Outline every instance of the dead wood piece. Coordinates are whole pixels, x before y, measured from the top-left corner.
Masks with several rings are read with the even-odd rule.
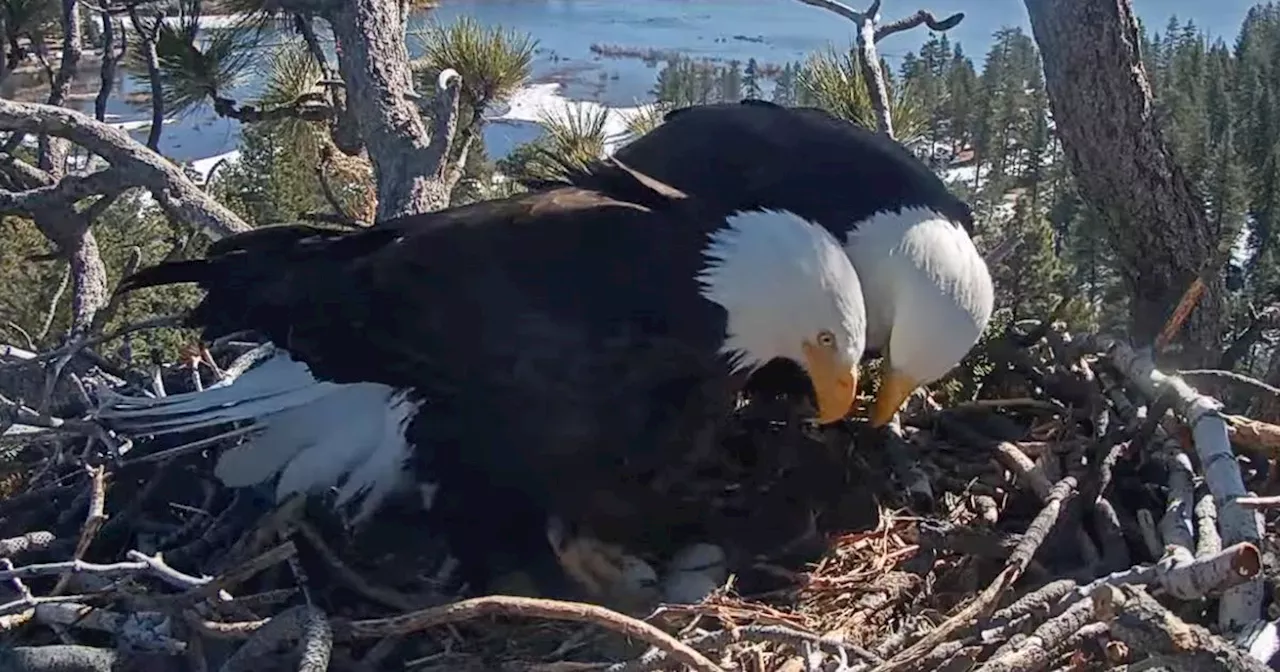
[[[284,611],[265,621],[234,654],[229,657],[220,668],[220,672],[239,672],[252,669],[266,656],[295,643],[300,656],[299,670],[318,672],[326,669],[332,651],[333,635],[328,619],[319,609],[306,605],[300,605]]]
[[[1163,461],[1169,469],[1168,490],[1165,513],[1160,520],[1159,527],[1162,539],[1165,545],[1174,545],[1189,549],[1195,546],[1193,534],[1192,515],[1194,504],[1194,469],[1189,457],[1179,449],[1169,449],[1162,453]]]
[[[980,636],[984,642],[994,642],[1012,627],[1016,629],[1021,622],[1033,619],[1037,620],[1049,614],[1059,602],[1077,588],[1077,583],[1070,579],[1060,579],[1047,584],[1034,591],[1028,593],[1007,606],[995,612]]]
[[[56,541],[56,537],[48,531],[33,531],[20,536],[0,540],[0,557],[8,558],[28,552],[39,551],[47,549]]]
[[[119,670],[145,670],[149,672],[180,672],[184,669],[181,657],[164,654],[124,652],[77,645],[27,646],[0,649],[0,670],[7,672],[115,672]]]
[[[873,672],[898,671],[949,639],[959,631],[970,626],[973,620],[985,616],[993,609],[1005,592],[1023,573],[1059,518],[1064,506],[1077,492],[1077,480],[1071,475],[1056,483],[1050,492],[1045,506],[1033,521],[1006,563],[1005,568],[988,587],[964,608],[919,641],[884,664],[873,668]]]
[[[105,464],[89,467],[90,477],[90,484],[88,510],[73,556],[74,560],[78,561],[83,558],[89,547],[106,520],[105,509],[106,485],[106,473]],[[59,594],[65,589],[71,573],[65,571],[59,578],[52,592],[53,596]]]
[[[1090,600],[1079,600],[1059,615],[1036,628],[1031,635],[1023,639],[1016,645],[999,650],[980,668],[978,672],[1037,672],[1047,667],[1060,652],[1076,647],[1083,639],[1096,634],[1097,628],[1088,631],[1089,624],[1094,618],[1094,606]]]
[[[1173,409],[1191,431],[1195,450],[1203,470],[1206,484],[1219,506],[1219,522],[1222,528],[1222,542],[1228,544],[1243,542],[1258,543],[1261,535],[1261,520],[1257,514],[1236,503],[1235,499],[1247,495],[1241,471],[1231,447],[1228,435],[1228,425],[1221,412],[1221,404],[1215,400],[1200,394],[1179,378],[1165,375],[1157,370],[1147,354],[1136,351],[1123,342],[1113,342],[1110,349],[1110,359],[1118,370],[1152,399],[1164,397],[1171,400]],[[1225,593],[1219,603],[1218,626],[1225,631],[1236,630],[1261,617],[1263,598],[1263,587],[1260,579],[1254,579],[1236,586]]]
[[[120,613],[71,602],[43,604],[36,606],[34,612],[34,621],[47,625],[57,625],[95,630],[114,634],[127,649],[178,654],[185,650],[187,644],[175,638],[170,626],[170,618],[164,614],[153,612]]]
[[[1237,415],[1224,414],[1223,417],[1228,424],[1229,436],[1232,442],[1241,446],[1266,453],[1273,457],[1280,457],[1280,426]]]
[[[1218,531],[1217,516],[1217,506],[1211,493],[1205,493],[1197,501],[1193,512],[1195,516],[1197,533],[1196,556],[1200,557],[1218,554],[1222,549],[1222,540]]]
[[[380,638],[396,634],[406,634],[434,627],[488,616],[529,617],[594,624],[644,642],[666,651],[670,659],[702,672],[722,672],[720,668],[697,651],[650,624],[596,605],[590,604],[507,596],[488,596],[464,600],[451,604],[387,618],[334,623],[337,635],[355,638]]]
[[[1169,611],[1140,587],[1128,585],[1118,586],[1107,585],[1097,589],[1091,597],[1097,617],[1108,624],[1111,635],[1124,642],[1132,649],[1157,654],[1176,654],[1183,670],[1223,670],[1227,672],[1266,672],[1269,668],[1229,642],[1213,634],[1201,626],[1187,623]]]

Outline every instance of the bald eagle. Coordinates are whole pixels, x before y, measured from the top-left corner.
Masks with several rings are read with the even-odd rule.
[[[594,189],[563,186],[380,223],[352,233],[300,225],[271,226],[217,241],[202,259],[166,263],[141,270],[122,282],[120,292],[176,283],[195,283],[207,293],[185,320],[210,339],[245,330],[260,332],[278,352],[224,387],[160,398],[112,396],[97,413],[114,430],[135,436],[181,432],[236,421],[253,422],[255,435],[220,455],[215,474],[230,487],[275,482],[276,498],[337,488],[336,502],[359,524],[394,490],[417,482],[429,505],[427,525],[444,533],[464,580],[477,592],[489,592],[503,576],[523,575],[540,594],[612,603],[624,599],[634,578],[625,555],[585,561],[568,552],[566,534],[621,544],[595,528],[573,533],[574,525],[606,500],[643,508],[646,496],[633,475],[680,452],[694,450],[704,427],[729,417],[745,379],[776,358],[797,362],[811,380],[820,423],[843,418],[854,399],[866,317],[856,272],[828,231],[786,210],[755,208],[710,213],[697,201],[616,163],[603,167]],[[614,537],[631,534],[620,524]]]
[[[867,357],[883,357],[879,389],[869,415],[872,427],[888,423],[911,392],[948,374],[972,348],[984,330],[993,311],[994,289],[988,267],[971,240],[973,220],[969,206],[949,191],[941,179],[897,141],[810,107],[786,107],[757,100],[679,108],[666,114],[663,124],[621,147],[614,156],[626,165],[703,201],[720,212],[762,208],[782,209],[819,224],[841,241],[862,283],[867,314]],[[569,182],[587,187],[595,179],[589,171],[571,176]]]

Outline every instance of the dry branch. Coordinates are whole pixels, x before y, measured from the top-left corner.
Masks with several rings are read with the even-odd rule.
[[[596,605],[506,596],[491,596],[471,599],[390,618],[351,622],[341,625],[339,631],[356,638],[378,638],[421,631],[430,628],[488,616],[539,618],[597,625],[649,644],[666,652],[670,659],[700,672],[722,672],[721,668],[687,645],[649,624]]]
[[[1269,668],[1229,642],[1211,633],[1201,626],[1186,623],[1170,612],[1141,588],[1133,586],[1102,586],[1091,597],[1097,616],[1109,625],[1110,633],[1133,649],[1154,654],[1169,654],[1178,656],[1183,669],[1214,669],[1229,672],[1264,672]]]
[[[218,238],[251,228],[237,216],[187,179],[180,169],[164,158],[140,145],[124,132],[76,111],[60,107],[0,99],[0,130],[52,135],[69,140],[104,158],[114,167],[138,181],[138,185],[148,189],[170,216],[193,225]]]
[[[1221,412],[1221,403],[1199,394],[1179,378],[1167,376],[1156,370],[1150,360],[1123,343],[1116,343],[1110,353],[1112,361],[1121,372],[1150,398],[1155,399],[1167,394],[1174,402],[1173,409],[1191,429],[1194,445],[1209,489],[1218,504],[1219,521],[1222,527],[1222,543],[1233,545],[1242,542],[1257,544],[1260,539],[1261,520],[1254,512],[1238,504],[1236,500],[1246,494],[1241,473],[1229,441],[1227,423]],[[1223,597],[1219,611],[1219,626],[1227,630],[1235,630],[1259,618],[1262,610],[1263,588],[1260,580],[1251,580],[1227,591]],[[1190,500],[1190,493],[1184,493],[1188,496],[1186,516],[1189,521],[1193,504]]]
[[[878,25],[881,0],[873,0],[866,11],[859,11],[837,0],[798,0],[804,4],[830,11],[854,23],[857,28],[856,41],[859,54],[859,63],[871,100],[879,131],[894,138],[893,123],[890,112],[888,91],[881,61],[876,49],[876,43],[887,36],[925,25],[935,31],[942,32],[957,26],[964,17],[963,13],[958,13],[940,21],[930,12],[921,9],[911,16],[888,24]]]

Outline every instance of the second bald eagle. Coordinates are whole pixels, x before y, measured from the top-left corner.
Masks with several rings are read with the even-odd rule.
[[[878,394],[870,413],[871,426],[885,425],[913,391],[946,375],[970,350],[984,330],[993,310],[994,290],[988,267],[971,240],[973,220],[969,206],[949,191],[942,180],[898,142],[811,107],[785,107],[758,100],[680,108],[668,113],[663,124],[620,148],[614,156],[628,166],[728,212],[751,208],[784,209],[823,226],[841,241],[861,280],[867,314],[867,354],[884,358]],[[592,182],[592,175],[578,175],[569,180],[586,186]]]

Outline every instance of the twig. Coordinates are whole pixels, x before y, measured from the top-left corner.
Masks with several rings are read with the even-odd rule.
[[[1153,565],[1137,567],[1100,578],[1077,591],[1082,596],[1090,594],[1100,585],[1158,585],[1174,597],[1188,601],[1204,599],[1252,579],[1261,573],[1262,561],[1260,550],[1251,544],[1243,542],[1211,555],[1196,557],[1186,547],[1169,546],[1164,557]]]
[[[222,591],[245,581],[265,569],[296,555],[296,548],[293,542],[286,542],[252,559],[235,569],[175,596],[167,596],[162,600],[183,603],[190,603],[216,596]]]
[[[670,659],[700,672],[722,672],[721,668],[690,647],[650,624],[596,605],[510,596],[485,596],[388,618],[335,623],[335,629],[356,638],[377,638],[420,631],[429,628],[488,616],[529,617],[594,624],[647,643],[666,652]]]
[[[149,329],[179,326],[182,315],[164,315],[151,318],[127,325],[108,333],[89,336],[74,341],[54,350],[40,354],[32,358],[0,366],[0,368],[33,365],[58,359],[103,342],[116,339],[134,332]]]
[[[1077,492],[1077,483],[1074,477],[1068,476],[1053,486],[1044,507],[1029,526],[1027,531],[1011,555],[1004,569],[988,587],[969,604],[919,641],[884,664],[873,668],[873,672],[887,672],[901,669],[951,637],[957,631],[970,625],[973,619],[980,618],[992,610],[1006,591],[1023,573],[1034,555],[1057,521],[1065,505]]]
[[[1237,505],[1251,509],[1268,509],[1280,507],[1280,496],[1274,496],[1260,497],[1249,496],[1245,497],[1239,497],[1234,500]]]
[[[1266,393],[1280,398],[1280,388],[1268,384],[1255,378],[1231,371],[1212,369],[1193,369],[1191,370],[1179,370],[1176,375],[1183,376],[1199,376],[1225,379]]]
[[[297,529],[318,552],[342,582],[355,591],[372,601],[400,611],[410,611],[420,606],[398,593],[373,585],[345,564],[328,546],[318,532],[310,525],[304,521],[297,521]]]
[[[1079,600],[1057,616],[1042,624],[1029,636],[1002,652],[998,650],[977,672],[1037,672],[1048,666],[1056,653],[1074,645],[1083,638],[1079,635],[1094,617],[1094,604],[1089,600]]]
[[[59,575],[64,573],[79,574],[91,574],[109,578],[129,576],[143,572],[149,572],[173,586],[179,588],[189,588],[207,585],[211,580],[190,576],[168,566],[158,557],[143,556],[139,553],[139,559],[109,564],[99,564],[76,560],[52,563],[27,565],[9,570],[0,570],[0,580],[9,580],[16,577],[24,579],[38,576]]]
[[[90,475],[90,492],[87,514],[73,556],[73,561],[81,561],[106,519],[105,510],[105,465],[89,467]],[[52,595],[59,595],[65,588],[70,576],[70,571],[61,575],[52,591]]]

